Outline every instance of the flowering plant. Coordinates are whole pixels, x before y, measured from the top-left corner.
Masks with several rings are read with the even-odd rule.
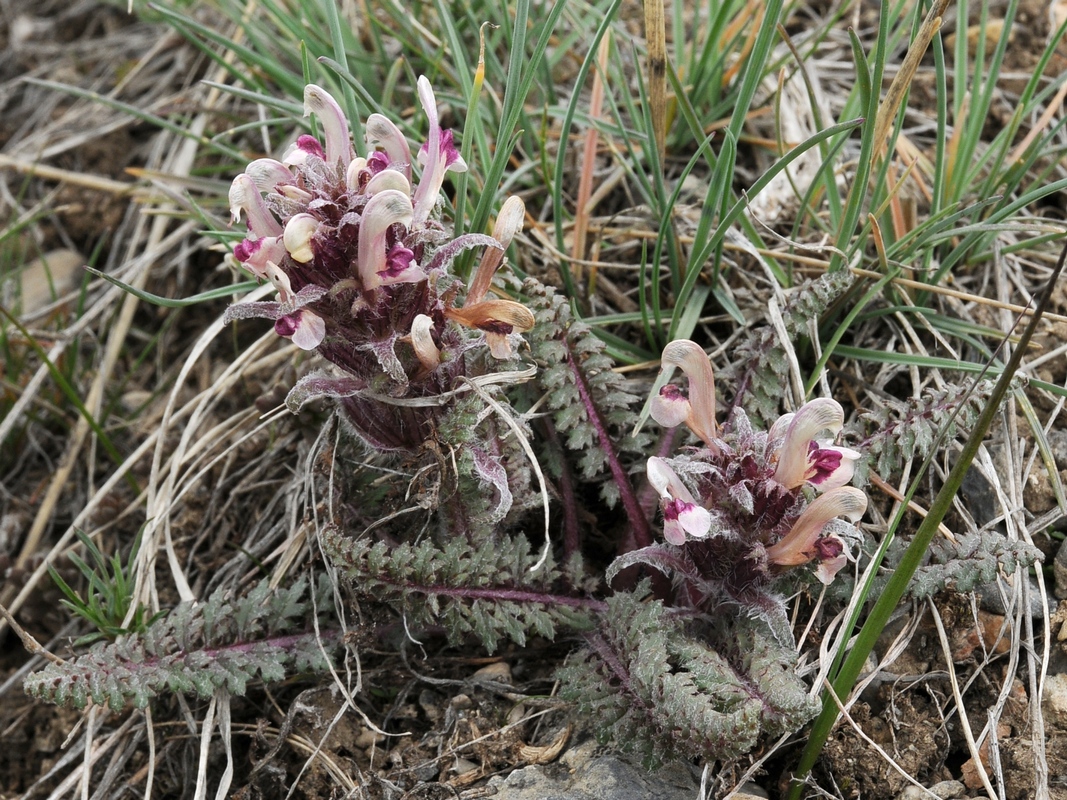
[[[859,533],[850,525],[864,514],[868,500],[861,490],[848,486],[860,453],[819,438],[820,434],[836,435],[845,420],[841,406],[833,399],[815,399],[777,420],[767,432],[754,431],[744,411],[738,407],[724,427],[717,424],[714,379],[711,364],[701,348],[690,340],[671,342],[662,353],[663,368],[680,367],[688,381],[688,395],[668,383],[652,401],[651,416],[667,428],[684,424],[701,440],[699,445],[672,459],[653,457],[647,461],[647,478],[660,497],[666,545],[655,545],[628,555],[615,569],[636,562],[647,562],[676,576],[679,598],[707,612],[725,601],[744,606],[772,620],[781,604],[767,589],[777,577],[790,568],[814,562],[818,579],[828,584],[848,560],[850,543]]]
[[[304,91],[305,114],[315,114],[324,138],[301,135],[280,160],[255,159],[234,180],[228,193],[233,223],[245,218],[249,234],[234,248],[233,257],[240,266],[277,288],[278,301],[240,304],[230,307],[228,318],[263,317],[274,320],[276,332],[304,350],[313,350],[337,367],[340,374],[307,376],[291,391],[288,402],[294,410],[313,396],[335,396],[358,434],[375,449],[416,453],[426,444],[460,382],[488,368],[475,360],[487,346],[494,359],[511,358],[513,336],[533,326],[533,314],[517,301],[487,298],[492,279],[511,240],[522,228],[525,207],[518,197],[509,198],[498,217],[493,236],[474,233],[453,237],[436,212],[445,174],[467,169],[450,132],[440,127],[434,93],[426,77],[418,79],[417,92],[430,129],[416,159],[400,129],[384,115],[372,113],[366,122],[367,157],[355,155],[347,121],[338,103],[322,88],[309,84]],[[455,304],[465,287],[450,271],[455,257],[473,247],[485,250],[462,305]],[[422,168],[415,180],[415,161]]]

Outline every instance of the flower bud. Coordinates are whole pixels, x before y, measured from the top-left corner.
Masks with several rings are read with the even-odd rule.
[[[299,213],[290,218],[285,227],[283,238],[284,246],[293,260],[299,263],[308,263],[313,260],[314,255],[311,243],[319,225],[319,220],[311,214]]]

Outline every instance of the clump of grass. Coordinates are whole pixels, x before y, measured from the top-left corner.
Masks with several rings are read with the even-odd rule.
[[[75,534],[87,553],[88,562],[72,552],[68,557],[87,584],[83,595],[70,586],[57,570],[49,564],[49,574],[64,596],[63,605],[94,628],[94,632],[81,636],[74,642],[74,646],[90,644],[103,638],[114,639],[118,636],[143,633],[163,612],[149,615],[143,603],[133,603],[133,568],[142,540],[140,531],[135,539],[125,563],[118,556],[106,557],[90,536],[78,529]]]

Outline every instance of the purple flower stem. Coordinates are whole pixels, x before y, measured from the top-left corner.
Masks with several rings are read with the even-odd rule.
[[[645,547],[652,544],[652,536],[647,517],[643,512],[628,475],[620,461],[604,420],[592,397],[585,375],[570,349],[570,343],[564,336],[564,342],[568,349],[568,360],[589,419],[596,431],[599,443],[605,454],[613,478],[619,490],[624,510],[630,522],[630,537],[633,541],[632,546],[627,542],[626,550]]]

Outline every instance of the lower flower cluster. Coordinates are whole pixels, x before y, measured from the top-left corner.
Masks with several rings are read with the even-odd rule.
[[[712,366],[701,348],[690,340],[671,342],[663,351],[663,368],[680,367],[688,382],[688,395],[669,383],[652,402],[652,416],[666,428],[684,424],[699,438],[701,445],[673,458],[650,457],[646,476],[659,495],[664,521],[664,538],[672,549],[666,562],[664,553],[635,554],[636,560],[655,556],[656,564],[673,563],[672,573],[682,577],[691,600],[709,603],[722,596],[741,603],[765,598],[763,589],[786,570],[811,563],[822,583],[829,583],[849,559],[851,543],[859,534],[851,525],[865,513],[868,499],[860,489],[845,485],[851,481],[859,452],[832,443],[844,422],[842,407],[833,399],[815,399],[777,420],[767,432],[753,430],[744,411],[738,407],[721,429],[715,418],[715,392]]]

